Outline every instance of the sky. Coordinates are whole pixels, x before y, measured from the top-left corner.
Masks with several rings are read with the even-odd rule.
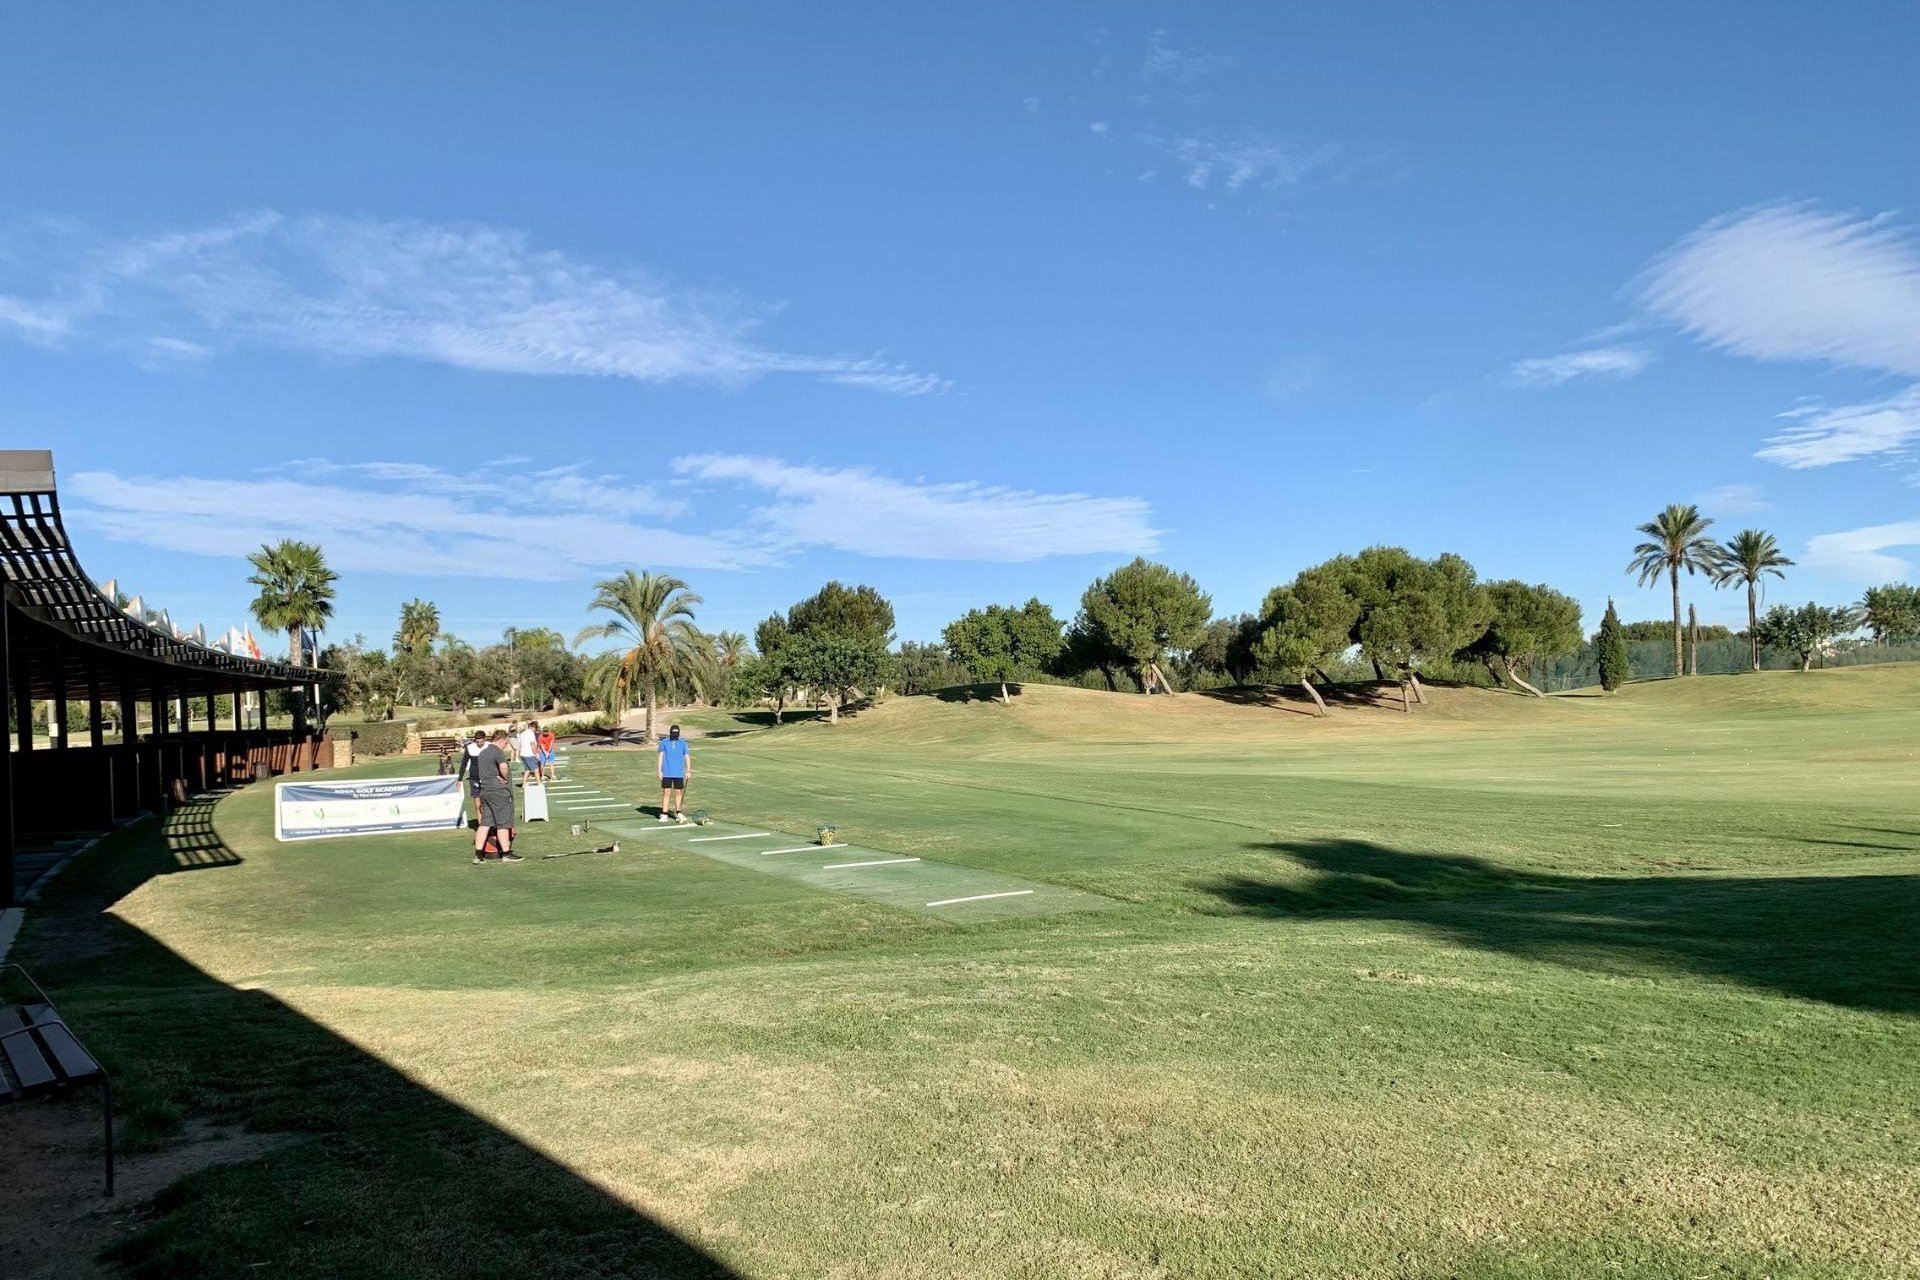
[[[402,600],[433,600],[448,630],[481,644],[510,626],[583,627],[593,582],[633,566],[688,579],[705,628],[744,630],[832,579],[873,584],[895,602],[900,639],[929,640],[967,608],[1039,597],[1069,617],[1088,581],[1139,554],[1191,573],[1229,615],[1326,556],[1383,542],[1466,555],[1485,577],[1547,582],[1578,597],[1592,627],[1611,595],[1627,618],[1664,616],[1668,600],[1623,573],[1641,524],[1670,502],[1698,502],[1720,533],[1766,528],[1797,563],[1772,599],[1837,603],[1913,573],[1920,535],[1920,7],[1909,4],[1315,5],[160,5],[8,6],[0,43],[0,443],[54,450],[65,517],[90,572],[217,634],[247,616],[246,552],[286,536],[319,542],[341,577],[331,637],[390,638]],[[1693,582],[1703,619],[1744,625],[1744,596]]]

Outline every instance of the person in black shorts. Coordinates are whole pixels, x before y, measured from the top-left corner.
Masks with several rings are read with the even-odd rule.
[[[512,849],[515,803],[510,778],[507,751],[509,736],[504,730],[496,730],[490,744],[475,757],[474,766],[478,781],[479,824],[476,828],[473,860],[476,866],[487,861],[486,847],[490,833],[497,839],[500,862],[518,862],[523,860]]]
[[[688,743],[682,737],[680,725],[671,725],[668,737],[659,741],[659,778],[662,789],[661,805],[658,822],[674,821],[685,822],[684,809],[685,790],[690,773],[690,751]]]

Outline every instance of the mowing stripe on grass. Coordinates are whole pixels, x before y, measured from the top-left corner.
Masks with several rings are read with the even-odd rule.
[[[924,904],[929,907],[940,907],[972,902],[1030,895],[1034,890],[1027,889],[975,895],[938,900]]]
[[[902,865],[908,863],[917,863],[922,860],[917,857],[885,859],[836,864],[828,864],[820,869],[825,870],[830,870],[892,865]]]

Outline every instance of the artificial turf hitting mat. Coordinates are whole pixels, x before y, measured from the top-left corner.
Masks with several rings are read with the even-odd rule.
[[[905,855],[851,843],[822,844],[790,834],[714,821],[704,825],[660,824],[650,819],[600,819],[593,829],[620,835],[624,848],[635,852],[666,851],[693,854],[758,874],[769,875],[825,892],[850,894],[905,910],[934,912],[960,923],[1059,913],[1103,910],[1120,905],[1114,900],[1086,891],[915,855]]]

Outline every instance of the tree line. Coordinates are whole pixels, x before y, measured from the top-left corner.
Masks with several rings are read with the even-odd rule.
[[[889,688],[911,695],[960,685],[985,686],[1006,702],[1014,682],[1046,680],[1154,694],[1200,685],[1271,683],[1299,686],[1321,716],[1328,713],[1327,690],[1357,679],[1388,683],[1407,712],[1426,700],[1421,676],[1451,678],[1482,668],[1492,684],[1543,697],[1546,674],[1575,659],[1609,691],[1632,677],[1636,650],[1670,641],[1674,675],[1698,674],[1701,655],[1741,642],[1748,670],[1760,670],[1763,650],[1794,655],[1804,670],[1864,627],[1882,647],[1920,644],[1920,588],[1900,583],[1871,588],[1857,604],[1760,607],[1762,589],[1792,565],[1770,533],[1750,528],[1717,542],[1697,506],[1674,503],[1642,526],[1627,572],[1645,586],[1665,581],[1673,599],[1671,621],[1621,623],[1611,601],[1598,631],[1586,637],[1578,602],[1548,585],[1511,579],[1486,581],[1457,553],[1422,558],[1401,547],[1373,546],[1311,566],[1268,591],[1257,612],[1215,618],[1211,598],[1190,575],[1140,557],[1089,584],[1073,617],[1062,620],[1041,600],[972,609],[944,627],[939,643],[896,642],[894,607],[872,586],[831,582],[745,633],[703,631],[696,622],[703,599],[680,577],[634,570],[596,583],[587,608],[603,618],[568,639],[550,628],[507,629],[499,643],[477,647],[442,632],[437,606],[417,598],[402,605],[390,652],[359,637],[321,652],[331,700],[377,717],[400,705],[427,701],[459,711],[506,697],[525,707],[590,707],[614,717],[644,706],[649,737],[660,704],[769,705],[777,722],[797,702],[824,708],[832,722],[849,703]],[[303,633],[318,631],[331,617],[336,578],[316,545],[287,541],[252,554],[253,614],[264,627],[286,630],[297,662]],[[1702,624],[1681,592],[1683,575],[1746,592],[1747,629]],[[617,642],[608,652],[588,657],[575,648],[597,639]]]

